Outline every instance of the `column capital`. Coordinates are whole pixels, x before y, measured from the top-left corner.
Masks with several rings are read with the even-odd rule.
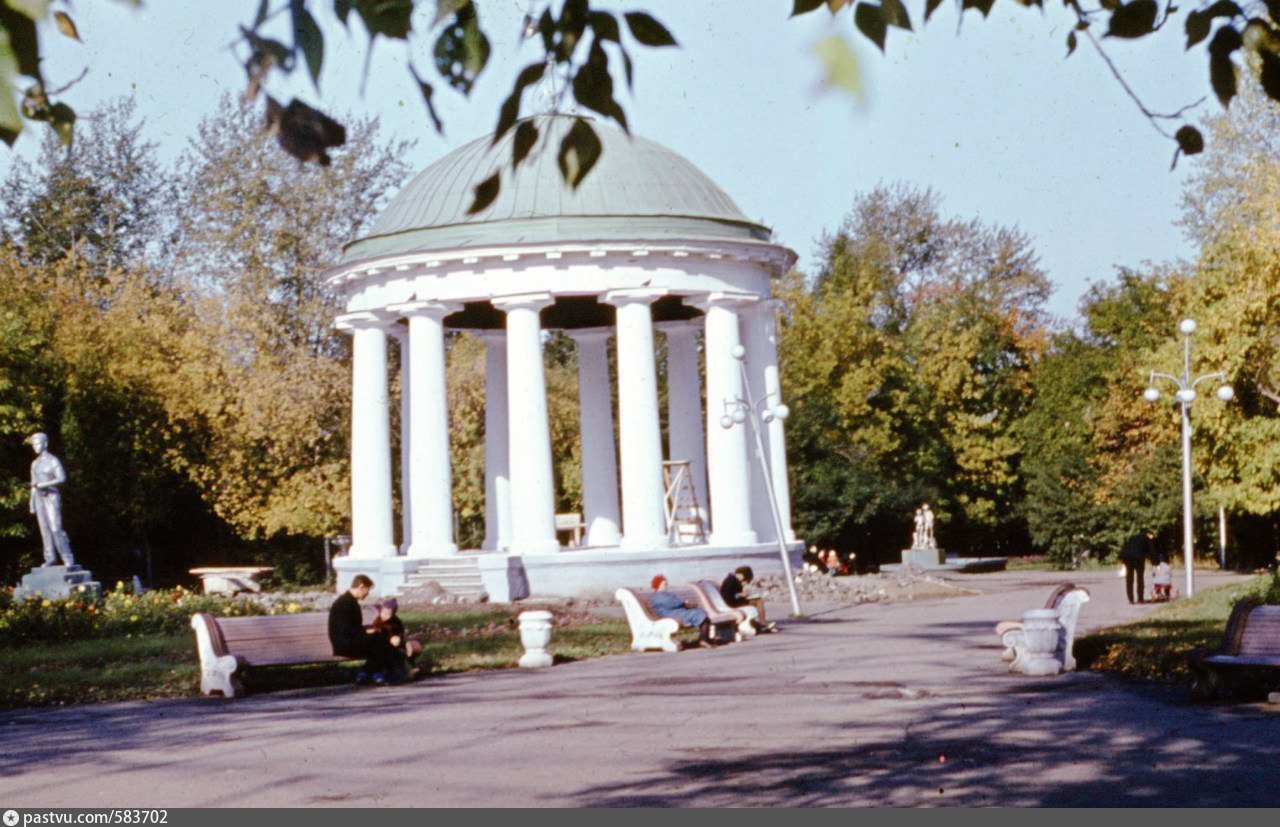
[[[605,292],[599,301],[616,306],[638,303],[649,304],[670,294],[668,288],[631,288],[627,289],[612,290]]]
[[[606,327],[598,327],[594,328],[587,328],[569,329],[561,331],[577,343],[585,342],[605,341],[614,335],[614,329]]]
[[[505,312],[517,309],[527,309],[540,310],[554,303],[554,298],[550,293],[542,292],[499,297],[492,299],[491,304],[496,308]]]
[[[382,311],[360,311],[351,313],[342,314],[335,319],[335,328],[345,332],[364,329],[380,329],[386,331],[396,324],[397,320],[395,316]]]
[[[432,301],[413,301],[388,306],[387,310],[403,317],[418,315],[431,316],[441,320],[446,316],[464,309],[462,304]]]
[[[742,292],[717,291],[701,295],[686,298],[685,303],[700,310],[705,311],[713,307],[719,307],[731,309],[738,309],[757,304],[762,299],[758,294]]]
[[[655,323],[654,327],[669,336],[675,334],[675,335],[684,334],[694,335],[699,331],[703,329],[703,321],[700,317],[695,319],[664,321]]]

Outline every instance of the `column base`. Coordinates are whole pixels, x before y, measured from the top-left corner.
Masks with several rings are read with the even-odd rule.
[[[553,553],[561,551],[562,547],[558,541],[553,539],[541,540],[521,542],[512,542],[508,552],[511,554],[542,554]]]
[[[392,544],[376,544],[374,545],[352,545],[348,551],[347,557],[368,560],[374,560],[400,557],[398,545]]]
[[[406,556],[410,558],[416,558],[418,559],[432,557],[451,556],[459,554],[459,549],[457,545],[453,543],[434,543],[432,544],[424,544],[420,546],[410,545],[406,550]]]
[[[624,535],[618,544],[619,548],[623,550],[659,550],[669,547],[670,543],[667,534],[636,537]]]
[[[758,536],[755,531],[735,532],[717,532],[713,531],[709,538],[709,544],[713,546],[730,546],[753,545],[759,542]]]

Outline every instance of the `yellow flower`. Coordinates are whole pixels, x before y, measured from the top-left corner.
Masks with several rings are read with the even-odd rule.
[[[135,614],[130,616],[130,622],[135,622],[139,620],[139,616]]]
[[[50,600],[46,599],[42,601],[42,607],[45,608],[52,606],[52,602]]]

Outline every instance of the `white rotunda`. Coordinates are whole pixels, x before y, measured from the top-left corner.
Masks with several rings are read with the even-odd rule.
[[[744,563],[761,573],[782,571],[781,546],[797,559],[802,547],[791,532],[783,417],[758,417],[759,441],[748,424],[724,419],[746,392],[780,403],[772,280],[783,275],[796,259],[793,251],[771,242],[769,229],[746,218],[729,197],[690,162],[662,146],[595,122],[604,154],[576,192],[564,185],[555,155],[573,116],[536,117],[539,144],[514,173],[509,169],[514,129],[494,145],[489,136],[460,147],[420,173],[393,198],[367,235],[347,244],[342,262],[321,274],[346,307],[336,326],[353,337],[352,450],[352,539],[348,554],[333,561],[340,591],[356,572],[371,575],[382,595],[459,566],[476,572],[492,601],[645,587],[657,571],[672,581],[720,577]],[[480,550],[459,549],[454,536],[444,339],[450,330],[469,331],[486,341],[485,468],[485,538]],[[580,523],[563,545],[558,532],[542,343],[549,329],[571,336],[578,350],[582,491]],[[393,479],[388,353],[393,342],[401,354],[401,473]],[[500,195],[480,213],[468,214],[474,187],[501,167]],[[654,340],[666,336],[666,405],[661,409]],[[616,339],[617,410],[606,348],[610,336]],[[392,492],[398,483],[403,515],[397,539]],[[772,483],[779,519],[768,497]]]

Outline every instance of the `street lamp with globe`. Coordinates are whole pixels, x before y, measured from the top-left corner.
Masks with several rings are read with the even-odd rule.
[[[729,354],[738,362],[745,398],[724,399],[725,412],[719,420],[721,427],[727,430],[748,422],[756,443],[757,455],[762,467],[762,475],[772,513],[784,574],[788,587],[794,617],[801,617],[802,613],[791,567],[784,529],[774,487],[768,458],[760,430],[759,421],[766,423],[787,418],[790,412],[788,406],[781,403],[771,406],[766,404],[772,393],[755,400],[752,396],[745,366],[745,348],[741,345],[734,345]]]
[[[1178,376],[1151,371],[1148,387],[1143,392],[1143,398],[1149,402],[1158,402],[1162,393],[1155,386],[1155,379],[1164,379],[1173,382],[1177,387],[1174,397],[1181,407],[1181,416],[1184,562],[1186,573],[1186,595],[1190,597],[1193,593],[1193,558],[1191,443],[1190,405],[1198,398],[1195,387],[1203,381],[1213,380],[1221,383],[1214,394],[1224,403],[1234,398],[1234,390],[1225,380],[1225,374],[1220,371],[1203,375],[1192,379],[1190,368],[1190,349],[1191,337],[1197,327],[1196,322],[1188,318],[1180,322],[1179,329],[1184,336],[1184,361],[1182,374]]]

